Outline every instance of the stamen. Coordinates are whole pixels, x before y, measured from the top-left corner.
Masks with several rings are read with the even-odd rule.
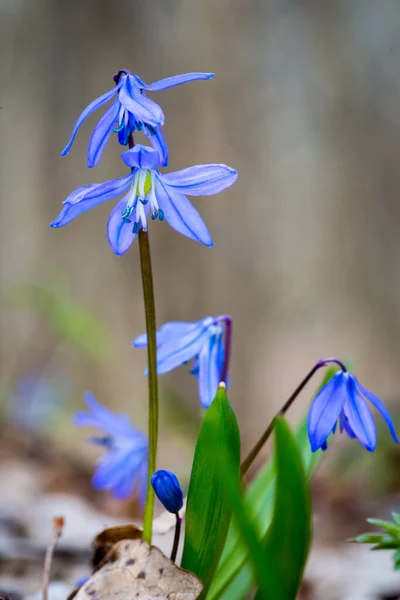
[[[133,206],[126,206],[126,207],[121,216],[123,221],[130,224],[131,220],[130,218],[132,214],[134,209]]]
[[[155,211],[155,212],[151,214],[151,216],[152,220],[156,220],[158,217],[158,211]]]
[[[139,196],[139,201],[144,205],[146,205],[148,203],[148,199],[144,198],[140,198]]]
[[[136,222],[135,221],[132,231],[135,235],[136,234],[140,231],[140,223]]]
[[[164,219],[164,211],[163,213],[162,209],[158,209],[158,217],[161,223]]]
[[[124,123],[120,123],[117,127],[113,128],[113,132],[117,133],[121,131],[122,131],[122,130],[125,126],[125,124]]]

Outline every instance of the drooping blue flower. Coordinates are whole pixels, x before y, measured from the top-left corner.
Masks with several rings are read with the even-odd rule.
[[[152,219],[166,220],[171,227],[183,235],[209,246],[213,246],[211,237],[201,217],[185,195],[210,195],[215,194],[232,185],[237,180],[237,172],[225,165],[216,164],[195,166],[167,174],[161,174],[158,169],[160,159],[158,151],[139,144],[121,154],[123,160],[132,170],[127,176],[98,184],[92,184],[78,188],[65,200],[63,209],[51,226],[56,228],[64,226],[79,215],[108,200],[125,194],[111,212],[107,226],[107,235],[110,246],[117,255],[122,255],[127,251],[141,229],[147,230],[147,220],[150,213]]]
[[[120,145],[127,145],[130,135],[137,131],[143,131],[155,149],[159,151],[161,159],[161,166],[168,166],[168,148],[160,126],[164,125],[164,116],[160,106],[146,96],[146,91],[162,91],[195,80],[209,80],[215,75],[211,73],[189,73],[166,78],[147,85],[136,75],[124,69],[119,71],[114,77],[115,87],[90,103],[81,114],[74,126],[70,140],[62,152],[63,156],[69,153],[78,130],[85,120],[95,111],[116,96],[113,102],[100,119],[93,132],[89,142],[87,158],[88,167],[96,166],[99,162],[104,149],[112,133],[117,132]]]
[[[377,396],[361,385],[354,375],[346,371],[339,371],[332,378],[319,392],[314,399],[311,405],[308,416],[308,433],[312,451],[320,449],[327,450],[327,439],[332,432],[334,432],[339,421],[340,432],[344,432],[351,438],[357,438],[362,445],[371,452],[375,450],[377,441],[376,428],[367,400],[379,411],[386,423],[395,442],[399,443],[393,421],[387,409]]]
[[[165,508],[168,511],[174,514],[178,513],[181,509],[183,505],[183,494],[178,479],[175,474],[167,470],[158,470],[151,476],[151,484],[158,498]]]
[[[162,325],[157,333],[157,374],[164,374],[193,359],[193,367],[190,373],[198,378],[199,392],[200,401],[203,407],[208,408],[211,404],[216,394],[221,378],[225,354],[224,341],[224,328],[223,324],[225,317],[214,317],[210,316],[196,322],[172,322]],[[147,347],[147,335],[143,334],[134,340],[133,345],[136,349]]]
[[[76,426],[89,427],[102,430],[106,435],[91,437],[89,441],[106,449],[107,453],[99,459],[97,468],[93,476],[92,483],[95,488],[109,490],[114,497],[122,499],[127,498],[137,491],[142,505],[144,503],[147,486],[147,478],[148,468],[147,464],[148,448],[147,436],[142,432],[133,428],[130,424],[129,417],[122,413],[116,414],[98,403],[93,393],[87,392],[84,397],[89,412],[80,412],[76,413],[73,420]]]

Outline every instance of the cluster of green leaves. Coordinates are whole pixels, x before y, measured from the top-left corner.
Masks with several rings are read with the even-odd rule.
[[[294,600],[299,589],[311,542],[311,504],[308,480],[321,457],[321,452],[311,453],[307,433],[306,422],[293,434],[283,417],[275,418],[273,454],[246,490],[240,480],[240,440],[237,422],[224,388],[220,388],[215,399],[205,415],[196,447],[189,489],[186,516],[186,530],[182,566],[198,575],[205,585],[201,598],[208,600],[243,600],[256,587],[256,599]],[[334,374],[335,369],[328,369],[322,385]]]
[[[371,550],[395,550],[393,555],[394,567],[395,570],[400,570],[400,514],[396,513],[392,513],[393,521],[394,522],[371,518],[366,520],[371,524],[381,529],[382,533],[376,532],[371,532],[362,534],[351,540],[352,541],[357,543],[372,544]]]

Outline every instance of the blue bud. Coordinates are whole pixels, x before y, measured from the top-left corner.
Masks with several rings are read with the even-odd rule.
[[[168,511],[175,514],[179,512],[183,505],[183,496],[178,479],[175,474],[167,470],[158,470],[151,476],[151,484],[159,500]]]

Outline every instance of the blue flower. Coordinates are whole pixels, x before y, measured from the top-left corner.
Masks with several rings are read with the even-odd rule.
[[[195,80],[207,80],[213,77],[213,73],[189,73],[170,77],[147,85],[136,75],[126,70],[121,70],[113,77],[116,83],[115,87],[90,103],[81,114],[74,126],[70,140],[62,152],[62,156],[68,154],[73,144],[77,131],[86,119],[95,111],[116,96],[114,100],[96,125],[89,142],[87,160],[88,167],[96,166],[99,162],[104,149],[112,133],[117,131],[120,144],[127,145],[131,133],[142,130],[149,139],[152,145],[160,154],[162,167],[168,165],[168,149],[160,126],[164,124],[164,116],[160,107],[153,101],[146,97],[146,91],[160,91]]]
[[[162,325],[157,333],[157,374],[164,374],[189,361],[194,358],[192,374],[198,378],[200,403],[207,409],[211,404],[216,394],[221,378],[225,355],[223,322],[226,317],[214,317],[210,316],[196,322],[172,322]],[[147,347],[147,334],[143,334],[133,341],[134,348],[142,348]]]
[[[226,166],[216,164],[195,166],[167,174],[158,173],[159,153],[152,148],[136,144],[132,149],[123,152],[121,156],[126,165],[132,168],[130,173],[124,177],[98,184],[92,184],[77,188],[64,202],[64,208],[51,226],[56,228],[64,226],[79,215],[108,200],[125,194],[111,212],[107,226],[107,235],[110,246],[118,256],[126,252],[136,237],[140,229],[147,230],[147,220],[150,213],[152,219],[166,220],[173,229],[186,236],[202,243],[207,246],[212,246],[212,239],[201,217],[185,195],[210,195],[215,194],[232,185],[237,180],[237,171]]]
[[[85,395],[85,402],[90,412],[78,412],[74,417],[74,423],[78,426],[90,427],[102,430],[107,435],[90,438],[91,443],[107,448],[107,454],[100,458],[92,480],[93,486],[97,489],[110,490],[114,497],[122,499],[127,498],[137,491],[142,505],[144,503],[147,486],[147,477],[148,469],[147,465],[148,447],[147,436],[142,432],[133,428],[130,424],[129,417],[123,413],[116,414],[98,403],[92,393],[88,392]]]
[[[319,392],[313,400],[308,416],[308,433],[312,451],[320,449],[327,450],[327,439],[331,433],[335,432],[337,423],[339,420],[340,432],[345,432],[351,438],[357,438],[362,445],[371,452],[375,450],[377,440],[375,423],[366,399],[380,412],[386,423],[395,442],[399,441],[397,437],[394,424],[387,409],[378,397],[361,385],[353,374],[343,371],[339,371],[332,378]]]
[[[167,470],[158,470],[151,476],[151,484],[158,498],[165,508],[168,511],[175,514],[179,512],[183,505],[183,496],[178,479],[175,474]]]

